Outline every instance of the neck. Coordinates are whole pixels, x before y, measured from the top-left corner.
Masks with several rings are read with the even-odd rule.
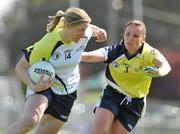
[[[140,50],[143,46],[143,43],[139,45],[137,49],[136,47],[136,50],[128,50],[128,52],[127,52],[129,56],[133,56],[133,55],[137,54],[138,50],[139,52]]]
[[[63,42],[70,43],[71,41],[68,36],[67,32],[62,28],[60,30],[59,28],[59,33],[61,37]]]
[[[128,56],[132,56],[138,52],[136,51],[127,51]]]

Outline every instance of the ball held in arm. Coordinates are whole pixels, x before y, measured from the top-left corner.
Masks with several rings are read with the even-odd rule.
[[[38,62],[37,62],[30,66],[29,70],[27,71],[29,71],[29,75],[31,79],[34,83],[37,83],[40,79],[42,75],[44,75],[43,77],[43,81],[47,81],[49,77],[54,78],[55,78],[55,70],[54,68],[49,62],[45,61],[40,61]]]

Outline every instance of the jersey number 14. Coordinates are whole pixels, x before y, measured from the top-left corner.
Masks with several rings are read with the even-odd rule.
[[[71,53],[69,52],[67,53],[65,53],[65,60],[72,58],[71,57]]]

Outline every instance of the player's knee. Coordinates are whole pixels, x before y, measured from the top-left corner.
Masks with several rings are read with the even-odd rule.
[[[38,123],[40,121],[40,117],[37,115],[32,115],[34,116],[29,116],[23,117],[23,124],[25,127],[30,129],[35,127]]]

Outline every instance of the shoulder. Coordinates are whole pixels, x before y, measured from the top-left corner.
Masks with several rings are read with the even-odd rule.
[[[121,41],[115,45],[109,46],[105,49],[107,49],[107,51],[115,53],[120,55],[121,54],[125,52],[124,40],[123,42],[123,40]]]
[[[35,43],[34,47],[37,53],[41,52],[41,54],[42,52],[46,60],[48,60],[49,57],[52,52],[55,48],[56,47],[57,47],[61,44],[63,44],[61,41],[60,35],[58,31],[56,30],[51,31],[53,32],[48,33],[40,40],[36,43]]]
[[[123,40],[118,43],[118,44],[110,46],[103,48],[106,50],[104,51],[108,51],[107,52],[108,57],[107,62],[111,62],[123,54],[124,54],[125,50],[125,46],[124,45]]]
[[[146,61],[152,65],[153,63],[152,62],[155,57],[157,57],[161,56],[161,54],[159,50],[151,46],[147,43],[145,43],[143,47],[143,54],[142,52],[145,61]]]
[[[146,42],[145,41],[143,48],[143,50],[147,51],[151,51],[151,50],[155,48],[149,45],[151,44],[149,44]]]
[[[157,55],[159,54],[159,50],[157,49],[145,42],[144,45],[143,50],[144,54]]]

